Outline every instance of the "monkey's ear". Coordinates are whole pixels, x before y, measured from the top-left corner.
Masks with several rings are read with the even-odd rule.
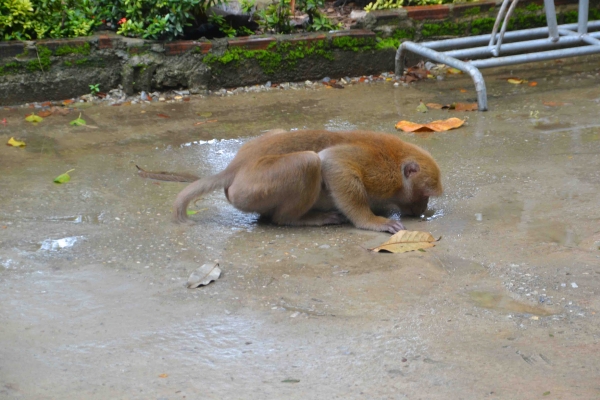
[[[410,161],[404,165],[403,170],[404,175],[407,179],[409,178],[420,171],[420,167],[416,162],[412,161]]]

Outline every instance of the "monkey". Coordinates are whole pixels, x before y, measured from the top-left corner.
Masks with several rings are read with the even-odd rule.
[[[179,193],[174,203],[173,220],[182,223],[188,222],[187,209],[190,202],[203,194],[222,188],[227,199],[233,206],[242,211],[257,213],[278,225],[305,226],[318,226],[348,222],[361,229],[394,233],[406,229],[401,221],[375,215],[372,209],[389,206],[400,210],[401,215],[420,216],[426,211],[429,197],[441,195],[443,191],[439,166],[428,152],[391,134],[363,131],[336,132],[323,130],[301,130],[287,132],[275,129],[245,143],[227,167],[215,175],[198,180],[190,184]]]

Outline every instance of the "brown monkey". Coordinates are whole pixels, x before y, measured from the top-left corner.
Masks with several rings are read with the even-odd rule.
[[[216,175],[193,182],[180,192],[174,203],[174,218],[180,222],[188,221],[186,209],[191,201],[203,194],[224,187],[226,197],[231,204],[242,211],[258,213],[281,225],[314,225],[337,224],[349,220],[358,228],[394,233],[405,228],[400,221],[374,215],[372,208],[391,205],[405,214],[418,216],[425,212],[430,196],[440,196],[442,189],[439,167],[429,153],[392,135],[365,131],[335,132],[315,130],[284,132],[278,130],[264,134],[244,144],[226,169]]]

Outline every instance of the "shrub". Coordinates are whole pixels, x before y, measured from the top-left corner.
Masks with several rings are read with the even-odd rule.
[[[0,0],[0,40],[29,40],[49,38],[75,37],[89,35],[98,22],[94,18],[95,8],[90,0]]]

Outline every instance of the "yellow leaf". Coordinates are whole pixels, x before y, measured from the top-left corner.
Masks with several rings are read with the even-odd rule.
[[[168,376],[168,374],[164,373],[162,374],[161,374],[157,377],[162,378],[167,378]]]
[[[43,118],[33,113],[32,114],[27,116],[25,119],[28,122],[35,123],[33,124],[43,121]]]
[[[377,252],[384,251],[394,253],[401,253],[430,248],[436,245],[432,242],[439,241],[441,238],[436,240],[432,235],[426,232],[402,230],[393,235],[390,239],[381,245],[371,249],[372,251]]]
[[[528,82],[527,80],[515,78],[511,78],[507,79],[507,81],[512,84],[520,84]]]
[[[14,137],[11,137],[6,144],[15,147],[25,147],[26,145],[26,143],[22,141],[15,140]]]
[[[462,74],[462,71],[458,69],[454,68],[450,68],[447,70],[448,74]]]
[[[403,120],[398,122],[395,127],[397,129],[402,130],[405,132],[432,132],[430,131],[439,132],[445,131],[457,128],[463,125],[465,121],[458,118],[450,118],[446,120],[437,120],[430,123],[424,124],[419,124],[408,121]]]

